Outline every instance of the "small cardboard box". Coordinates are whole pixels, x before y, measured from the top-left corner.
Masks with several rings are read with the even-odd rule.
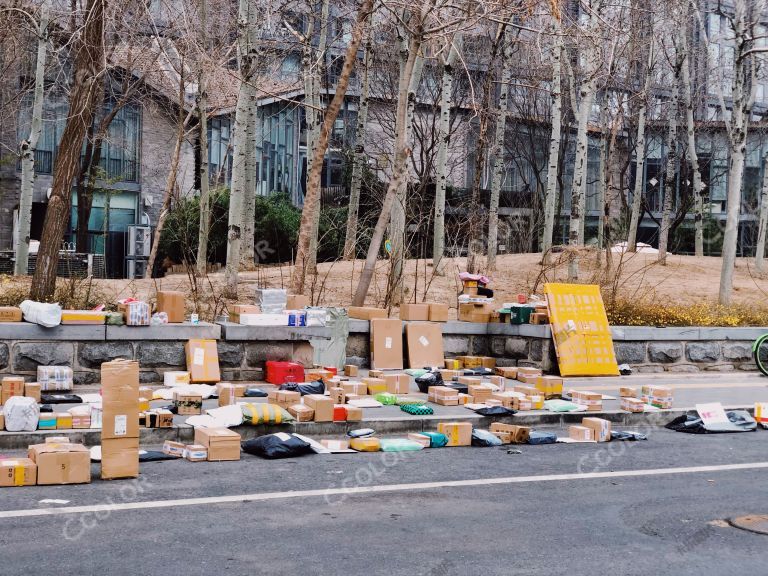
[[[25,383],[24,388],[24,396],[33,398],[36,402],[41,403],[41,385],[35,382],[33,383]]]
[[[242,384],[224,383],[217,383],[218,403],[219,407],[236,404],[237,398],[245,397],[246,385]]]
[[[355,365],[345,365],[344,368],[344,372],[345,376],[350,377],[357,377],[359,374],[359,367]]]
[[[495,370],[497,375],[504,377],[504,378],[515,379],[517,378],[518,371],[518,367],[496,367]]]
[[[335,404],[345,404],[346,399],[346,395],[344,389],[340,387],[329,388],[329,395],[332,400]]]
[[[22,322],[22,313],[21,309],[17,307],[7,306],[2,306],[0,309],[0,322]]]
[[[28,486],[37,484],[37,466],[34,461],[28,458],[17,458],[13,459],[0,459],[0,487]]]
[[[240,323],[241,319],[241,315],[257,315],[261,313],[261,308],[256,305],[235,304],[228,311],[228,317],[230,322],[235,323]]]
[[[169,428],[173,426],[173,414],[170,410],[158,408],[150,411],[146,414],[147,422],[147,427],[152,428]]]
[[[641,399],[629,397],[621,397],[620,408],[625,411],[633,413],[641,413],[645,411],[645,403]]]
[[[455,405],[459,405],[459,394],[457,390],[453,388],[440,386],[432,386],[428,388],[428,401],[441,405],[450,406]]]
[[[512,436],[509,432],[504,432],[492,431],[491,433],[495,435],[502,443],[503,444],[511,444],[512,442]]]
[[[184,443],[174,441],[166,440],[163,445],[162,452],[165,454],[182,458],[183,456],[185,445]]]
[[[429,309],[429,321],[436,322],[447,322],[449,315],[449,308],[448,304],[438,303],[428,303]]]
[[[410,377],[406,374],[400,373],[402,374],[388,374],[383,377],[386,385],[386,391],[393,394],[408,394],[410,390]]]
[[[561,377],[553,376],[547,376],[541,375],[536,381],[534,385],[544,394],[546,398],[549,398],[562,395],[563,391],[563,380]]]
[[[401,320],[412,321],[429,321],[429,304],[409,303],[403,303],[400,308],[400,316]]]
[[[185,459],[193,462],[208,461],[208,449],[201,445],[195,444],[185,446],[183,453],[184,460]]]
[[[373,395],[385,392],[387,392],[387,385],[386,381],[382,378],[372,378],[363,378],[361,382],[367,386],[368,394]]]
[[[575,390],[571,392],[572,402],[581,406],[586,406],[587,411],[602,411],[602,394],[597,393],[590,391],[585,391]]]
[[[201,395],[192,394],[180,392],[174,392],[173,398],[174,406],[176,407],[178,415],[200,415],[202,412],[202,405],[203,401]]]
[[[496,363],[496,358],[483,356],[485,357],[481,357],[482,365],[482,367],[490,369],[495,369]]]
[[[118,312],[122,313],[125,325],[128,326],[149,326],[151,319],[150,306],[146,302],[134,300],[132,301],[119,301],[117,307]]]
[[[101,479],[136,478],[139,474],[139,438],[124,438],[122,439],[108,439],[102,441]]]
[[[445,369],[450,370],[461,370],[463,367],[463,363],[460,359],[456,358],[444,358],[444,365]]]
[[[333,421],[334,403],[332,399],[322,395],[305,395],[303,399],[304,404],[314,410],[314,422],[329,422]]]
[[[549,324],[549,315],[546,313],[540,313],[536,312],[530,315],[530,323],[533,325],[542,325]]]
[[[409,433],[407,437],[408,439],[418,443],[428,449],[431,445],[431,440],[430,436],[424,434],[416,433]]]
[[[459,384],[463,384],[469,386],[473,385],[476,386],[482,384],[482,378],[474,376],[459,376],[457,380]]]
[[[276,404],[282,408],[286,409],[290,406],[301,402],[301,395],[299,391],[277,390],[274,393],[274,398],[270,399],[270,403]]]
[[[478,356],[459,356],[458,358],[462,363],[463,367],[468,369],[481,368],[483,365],[483,361],[482,357]]]
[[[183,323],[185,320],[185,305],[186,301],[184,293],[179,291],[158,291],[157,296],[157,312],[165,312],[168,316],[168,323]]]
[[[194,443],[204,446],[208,449],[208,453],[207,457],[209,461],[231,461],[240,460],[240,444],[241,438],[240,434],[226,428],[205,428],[199,427],[195,429]]]
[[[72,415],[68,412],[62,412],[60,413],[56,413],[56,429],[72,429],[73,421]]]
[[[340,386],[344,391],[346,396],[351,394],[356,395],[367,395],[367,384],[360,382],[341,382]]]
[[[359,407],[348,405],[346,405],[346,420],[349,422],[358,422],[362,420],[363,413],[363,409]]]
[[[40,413],[38,421],[38,430],[55,430],[57,417],[56,413]]]
[[[373,307],[348,307],[348,316],[352,319],[370,320],[377,319],[386,319],[388,316],[387,310]]]
[[[321,445],[331,451],[344,451],[349,450],[349,442],[344,440],[334,440],[324,439],[320,441]]]
[[[425,323],[417,323],[406,325],[406,335],[408,350],[409,366],[413,368],[436,367],[444,365],[444,358],[442,328],[439,324]]]
[[[309,297],[304,295],[287,295],[286,308],[288,310],[300,310],[309,307],[311,304]]]
[[[323,368],[313,368],[305,370],[305,379],[307,382],[320,381],[320,380],[327,384],[333,377],[335,375],[331,372]]]
[[[314,410],[308,406],[303,404],[295,404],[287,408],[288,413],[292,415],[298,422],[305,422],[312,421],[314,417]]]
[[[527,443],[530,436],[531,428],[526,426],[513,425],[495,422],[490,425],[490,431],[493,433],[506,433],[510,435],[510,442],[521,444]]]
[[[520,376],[543,376],[543,372],[540,368],[526,367],[518,367],[517,372],[518,370],[518,380],[520,380]]]
[[[90,413],[86,414],[82,413],[72,413],[72,429],[89,429],[91,426],[91,417]]]
[[[483,403],[490,398],[494,391],[489,385],[480,382],[478,383],[469,383],[467,392],[473,399],[473,403]],[[460,377],[459,382],[462,383]]]
[[[619,392],[619,396],[622,398],[636,398],[638,397],[636,388],[628,387],[620,387]]]
[[[376,378],[383,379],[384,375],[386,374],[383,370],[371,369],[368,373],[368,377],[371,378]]]
[[[28,455],[37,465],[37,485],[51,485],[91,483],[90,452],[85,446],[78,444],[52,444],[39,444],[29,446]]]
[[[590,417],[582,418],[582,426],[583,426],[593,429],[593,438],[598,442],[607,442],[611,440],[611,422],[605,419]]]
[[[512,390],[515,392],[518,392],[527,396],[531,396],[538,395],[540,392],[538,388],[533,386],[525,385],[515,385]]]
[[[491,303],[473,302],[468,303],[459,303],[458,308],[458,320],[460,321],[478,323],[489,323],[493,311]]]
[[[8,399],[14,396],[24,396],[25,382],[23,377],[7,376],[2,378],[0,385],[1,387],[0,398],[3,405],[8,401]]]
[[[444,369],[439,371],[443,380],[444,381],[449,381],[457,380],[463,373],[459,370],[454,370]]]
[[[448,438],[448,442],[447,446],[471,446],[472,428],[472,424],[468,422],[442,422],[438,424],[438,432],[445,434]]]
[[[398,319],[374,318],[370,323],[370,337],[371,369],[403,369],[403,351],[402,320]]]
[[[185,345],[187,369],[190,373],[190,381],[193,383],[215,383],[221,380],[217,347],[217,341],[210,339],[191,339]]]
[[[569,438],[578,441],[595,441],[594,430],[588,427],[579,425],[570,425],[569,428]]]

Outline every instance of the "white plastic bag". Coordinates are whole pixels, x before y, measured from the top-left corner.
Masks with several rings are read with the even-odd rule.
[[[61,324],[62,314],[62,307],[58,304],[53,304],[37,302],[29,300],[25,300],[19,306],[23,313],[24,320],[28,322],[35,323],[45,327],[54,327]]]
[[[39,406],[34,398],[17,396],[13,396],[7,400],[3,408],[3,412],[5,419],[5,429],[10,432],[29,431],[36,431],[39,419]]]

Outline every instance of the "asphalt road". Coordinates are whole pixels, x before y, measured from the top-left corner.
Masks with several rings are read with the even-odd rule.
[[[188,576],[218,574],[420,574],[433,576],[479,574],[572,575],[585,574],[630,575],[666,574],[703,576],[742,573],[765,574],[768,537],[729,528],[722,520],[751,513],[768,513],[766,431],[718,436],[692,436],[652,428],[648,442],[517,447],[523,454],[507,454],[507,448],[442,448],[399,456],[381,454],[319,455],[271,462],[247,455],[240,462],[220,463],[161,462],[144,464],[138,481],[95,482],[91,485],[0,489],[0,572],[3,576],[37,574],[178,574]],[[65,510],[75,506],[87,507],[76,513],[18,517],[47,508]],[[344,495],[342,487],[371,491]],[[39,502],[45,498],[67,501],[53,504]]]

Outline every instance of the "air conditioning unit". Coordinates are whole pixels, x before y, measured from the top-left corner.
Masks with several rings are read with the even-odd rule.
[[[130,257],[149,257],[151,249],[151,226],[134,226],[127,226],[128,237],[126,245],[126,255]]]
[[[126,273],[127,278],[130,279],[144,278],[146,272],[147,266],[147,260],[127,260],[126,263],[127,268]]]

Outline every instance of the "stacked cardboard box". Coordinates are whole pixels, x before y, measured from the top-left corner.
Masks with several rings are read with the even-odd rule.
[[[472,398],[472,403],[484,403],[491,398],[491,396],[495,390],[493,386],[485,383],[480,382],[478,383],[472,383],[468,385],[468,393]],[[461,379],[459,381],[461,384]]]
[[[362,379],[362,383],[367,387],[368,394],[373,395],[385,392],[387,391],[387,385],[386,381],[382,378],[377,378],[369,377]]]
[[[459,398],[458,391],[453,388],[441,386],[431,386],[428,390],[428,400],[436,404],[449,406],[454,405],[459,405]]]
[[[480,323],[489,323],[493,312],[492,302],[472,301],[474,302],[460,302],[458,306],[458,320],[460,321]]]
[[[586,417],[582,419],[582,425],[593,430],[593,439],[599,442],[607,442],[611,440],[611,422],[605,419],[590,417]]]
[[[667,409],[672,408],[673,400],[673,389],[667,386],[651,385],[644,385],[641,390],[641,400],[645,403],[663,409]]]
[[[573,390],[571,393],[572,402],[580,406],[585,406],[588,411],[602,411],[602,394],[597,393],[590,391],[581,391]]]
[[[204,446],[207,450],[207,459],[210,461],[231,461],[240,459],[240,444],[241,436],[237,433],[226,428],[205,428],[199,427],[195,429],[194,444]]]
[[[103,422],[101,435],[102,451],[101,478],[106,479],[138,477],[139,472],[139,362],[126,360],[115,360],[101,364],[101,369]]]
[[[504,378],[516,379],[518,374],[518,367],[495,367],[496,374]]]
[[[314,417],[314,409],[304,404],[296,404],[287,408],[288,413],[292,415],[298,422],[303,422],[312,421]]]
[[[621,399],[620,408],[628,412],[637,413],[641,413],[645,411],[645,403],[640,399],[632,397],[622,397]]]

